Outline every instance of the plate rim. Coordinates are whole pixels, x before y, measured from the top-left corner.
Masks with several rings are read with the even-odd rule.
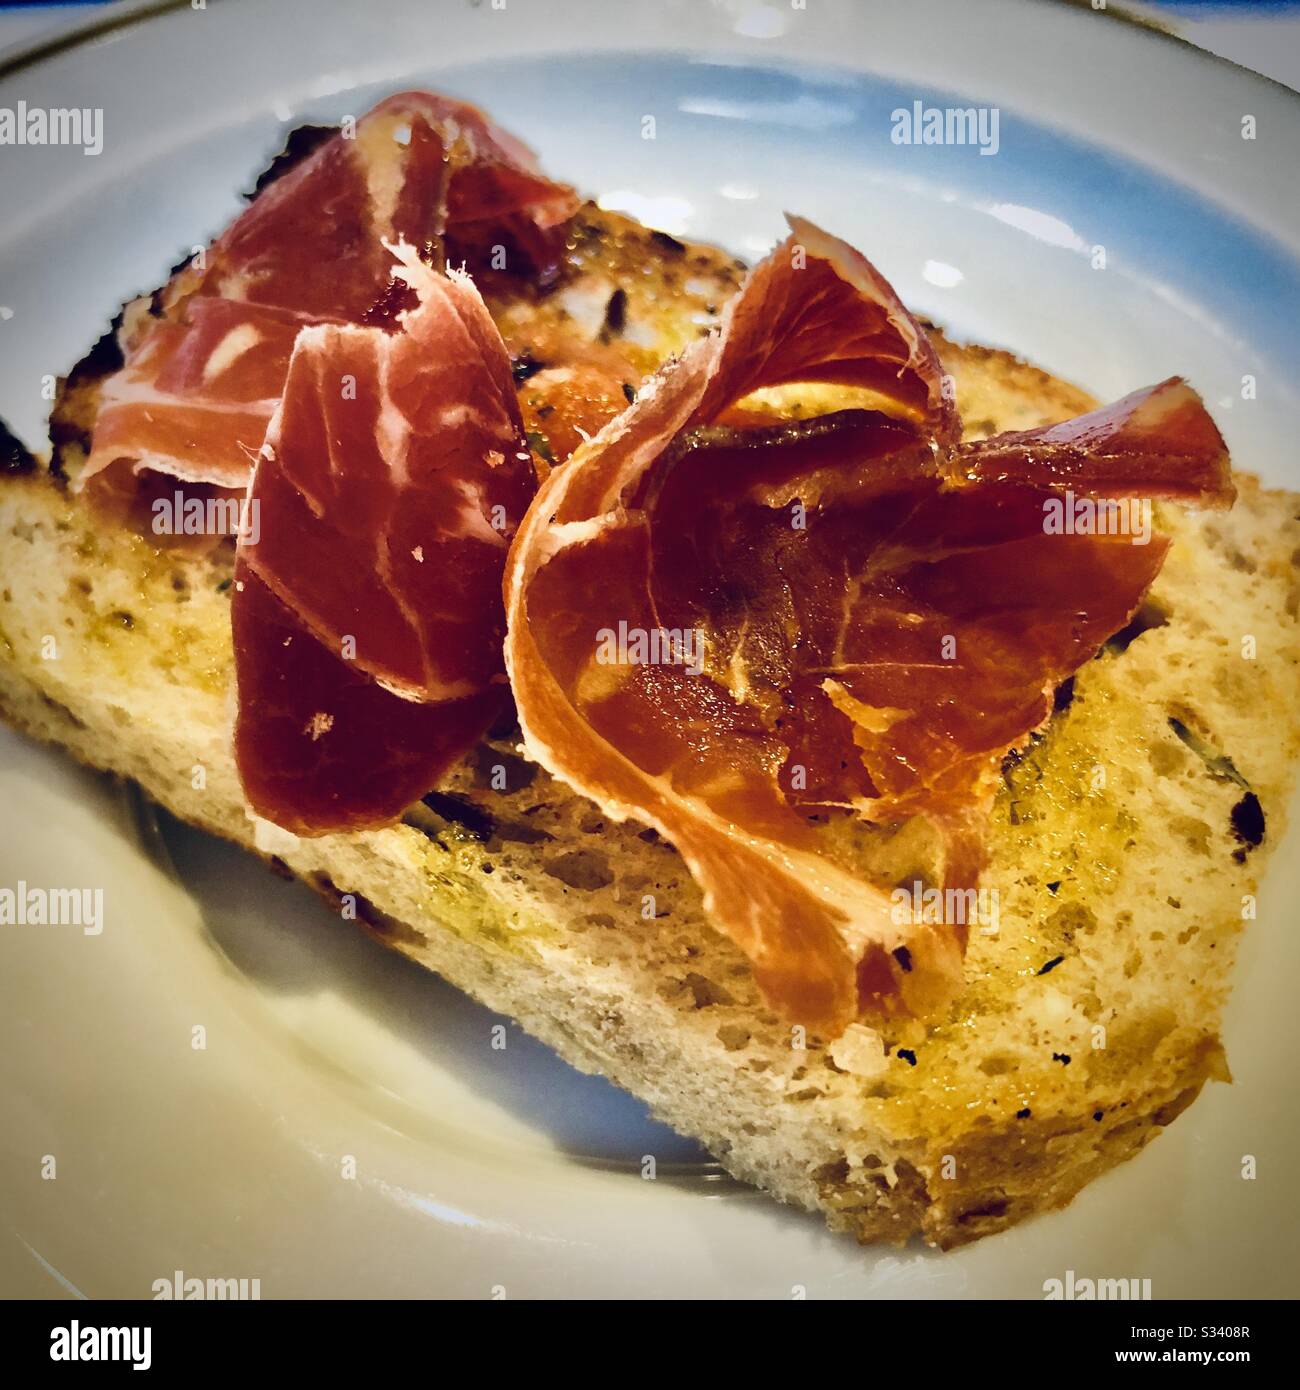
[[[92,40],[133,27],[144,27],[148,22],[176,10],[191,8],[191,0],[114,0],[104,13],[87,15],[55,33],[23,40],[0,54],[0,81]],[[1045,0],[1061,11],[1085,11],[1098,18],[1123,24],[1142,35],[1177,45],[1185,55],[1233,70],[1253,82],[1263,84],[1297,103],[1300,116],[1300,92],[1284,83],[1201,46],[1155,16],[1128,9],[1122,4],[1107,4],[1104,9],[1095,10],[1089,0]],[[1040,8],[1044,0],[1036,0]]]
[[[28,46],[0,65],[0,80],[4,78],[111,32],[125,31],[133,27],[144,33],[150,21],[174,11],[189,8],[188,0],[132,0],[129,4],[115,7],[111,14],[92,16],[66,33]],[[1282,86],[1283,91],[1300,101],[1300,95],[1276,82],[1202,49],[1177,36],[1139,22],[1138,27],[1175,40],[1201,56],[1274,86]],[[1090,9],[1086,0],[1055,0],[1063,7]],[[769,61],[788,68],[796,65],[795,61],[776,58]],[[1108,8],[1104,13],[1113,17],[1132,18]],[[757,67],[764,61],[756,54],[748,59]]]

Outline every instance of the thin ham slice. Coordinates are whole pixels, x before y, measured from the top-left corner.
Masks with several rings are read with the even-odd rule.
[[[100,501],[110,482],[120,485],[122,477],[99,479],[100,472],[120,463],[130,472],[146,470],[188,482],[243,488],[277,402],[297,333],[314,320],[288,311],[222,298],[204,298],[190,302],[184,321],[152,320],[125,366],[104,383],[93,434],[92,451],[79,483],[93,483]]]
[[[1002,758],[1048,718],[1053,690],[1129,620],[1161,566],[1167,542],[1124,534],[1051,534],[1048,503],[1166,497],[1224,506],[1233,500],[1225,446],[1194,392],[1176,379],[1066,424],[962,447],[953,393],[921,328],[862,256],[810,224],[791,218],[793,235],[753,272],[715,335],[696,344],[541,488],[514,543],[507,578],[507,668],[531,756],[615,819],[634,818],[656,828],[678,848],[704,892],[706,910],[751,958],[761,988],[792,1019],[833,1037],[855,1018],[932,1012],[958,989],[968,923],[918,921],[897,912],[884,886],[869,882],[827,822],[855,817],[880,825],[923,814],[941,831],[943,887],[973,887],[983,865],[986,821]],[[794,422],[769,423],[742,398],[790,382],[868,387],[870,405]],[[659,659],[639,661],[630,640],[611,658],[611,635],[661,634]]]
[[[499,714],[508,696],[502,665],[504,621],[501,587],[507,548],[537,485],[504,345],[470,279],[459,272],[437,275],[404,245],[395,248],[394,274],[417,296],[418,306],[397,316],[396,333],[375,327],[322,324],[298,336],[284,390],[249,488],[246,528],[237,551],[232,611],[238,698],[234,746],[246,797],[257,814],[301,835],[383,826],[429,790]]]
[[[541,176],[531,151],[472,106],[429,93],[396,94],[330,139],[264,190],[204,254],[179,272],[157,297],[157,312],[133,314],[124,335],[124,366],[105,383],[89,456],[76,482],[114,514],[128,510],[132,474],[159,472],[198,488],[244,488],[280,396],[297,331],[312,324],[374,323],[391,328],[395,315],[410,304],[391,275],[392,262],[382,243],[405,241],[432,262],[478,266],[495,252],[509,264],[543,275],[563,250],[566,223],[578,202],[570,188]]]

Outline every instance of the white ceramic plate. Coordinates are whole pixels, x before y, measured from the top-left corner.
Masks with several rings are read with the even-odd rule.
[[[706,1159],[601,1081],[577,1076],[513,1028],[504,1053],[487,1046],[492,1016],[359,934],[237,852],[167,822],[160,835],[104,782],[15,737],[0,733],[0,881],[103,886],[107,927],[97,938],[60,928],[0,928],[0,1290],[142,1296],[171,1272],[260,1279],[262,1295],[506,1295],[835,1296],[1042,1296],[1044,1279],[1076,1275],[1151,1278],[1156,1297],[1296,1293],[1297,1129],[1292,1066],[1300,1035],[1291,987],[1300,963],[1295,836],[1278,853],[1240,963],[1226,1033],[1237,1084],[1213,1088],[1141,1158],[1090,1187],[1070,1209],[956,1253],[864,1251],[718,1176]],[[1089,8],[1003,1],[898,4],[555,0],[255,4],[233,0],[199,9],[156,5],[0,72],[0,104],[103,107],[104,151],[0,149],[5,220],[0,245],[0,414],[32,440],[43,434],[42,376],[67,370],[126,297],[157,284],[181,252],[217,233],[290,124],[359,113],[386,91],[425,84],[476,100],[539,148],[548,170],[661,226],[759,256],[780,233],[780,209],[795,207],[865,248],[916,308],[981,341],[1004,344],[1107,397],[1181,371],[1203,391],[1242,465],[1296,487],[1294,365],[1300,356],[1300,197],[1289,162],[1300,134],[1300,98],[1241,70]],[[1000,150],[892,145],[889,113],[912,103],[997,105]],[[642,1181],[636,1161],[648,1152],[660,1159],[658,1180]],[[1256,1155],[1259,1179],[1240,1179],[1242,1155]],[[1240,399],[1245,374],[1257,376],[1258,400]],[[57,1156],[57,1179],[41,1179],[45,1154]],[[656,140],[641,139],[642,116],[655,115]]]

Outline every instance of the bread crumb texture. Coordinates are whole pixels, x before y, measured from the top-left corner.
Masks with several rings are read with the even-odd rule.
[[[1138,1150],[1227,1068],[1217,1031],[1234,951],[1263,860],[1280,837],[1298,739],[1297,499],[1239,477],[1240,500],[1228,515],[1164,514],[1175,543],[1141,618],[1080,672],[1044,733],[1005,766],[985,884],[997,894],[996,931],[972,929],[964,992],[946,1016],[881,1034],[860,1025],[835,1042],[801,1035],[763,1004],[743,956],[709,927],[682,859],[651,830],[612,822],[524,758],[512,731],[484,740],[443,788],[386,831],[283,842],[276,858],[328,898],[353,894],[366,928],[528,1028],[579,1069],[601,1072],[644,1099],[659,1118],[706,1144],[732,1173],[866,1241],[923,1238],[950,1248],[1068,1201],[1088,1180]],[[0,481],[0,712],[17,727],[129,779],[181,818],[254,849],[231,751],[230,557],[171,556],[96,523],[43,473]],[[1002,354],[941,343],[972,433],[1027,427],[1086,409],[1089,398]],[[859,833],[851,849],[885,882],[908,884],[924,876],[929,855],[924,826]]]

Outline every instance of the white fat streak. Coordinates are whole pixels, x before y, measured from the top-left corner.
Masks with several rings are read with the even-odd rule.
[[[236,270],[230,271],[220,276],[218,283],[218,288],[221,295],[226,298],[241,301],[247,299],[247,291],[252,282],[252,276],[243,268]]]
[[[504,549],[508,546],[505,536],[490,525],[482,510],[480,493],[468,479],[455,479],[454,487],[461,500],[458,534],[470,538],[478,539],[496,548]]]
[[[467,403],[457,403],[443,408],[437,415],[436,422],[441,429],[450,430],[472,425],[482,434],[499,443],[504,442],[513,448],[516,438],[508,420],[504,415],[492,415]]]
[[[201,400],[197,402],[188,402],[172,394],[159,391],[152,381],[137,379],[106,384],[101,395],[101,412],[113,406],[124,405],[140,406],[146,409],[151,406],[193,408],[215,413],[271,413],[279,403],[279,398],[267,398],[249,402],[226,402]]]
[[[401,488],[409,482],[408,454],[411,429],[409,422],[393,401],[389,386],[389,375],[391,359],[391,343],[387,339],[379,345],[378,355],[380,404],[376,414],[373,435],[379,456],[386,464],[395,484]]]
[[[203,380],[208,383],[218,377],[261,340],[262,334],[254,324],[245,322],[229,330],[212,351],[203,369]]]
[[[1154,431],[1163,421],[1195,396],[1184,380],[1173,386],[1160,386],[1153,393],[1142,400],[1131,410],[1130,419],[1132,425],[1142,429]]]
[[[410,424],[392,400],[387,390],[388,358],[385,353],[381,363],[380,374],[381,404],[376,416],[374,431],[375,442],[381,458],[387,463],[394,482],[400,487],[409,483],[408,453],[410,434]]]
[[[727,668],[727,687],[734,701],[738,704],[746,703],[752,693],[752,687],[749,681],[747,664],[744,658],[744,647],[751,624],[748,613],[742,622]]]
[[[595,539],[606,530],[624,523],[628,515],[611,512],[590,518],[571,522],[549,524],[532,547],[539,566],[552,556],[567,547]]]
[[[410,124],[394,118],[390,121],[373,120],[362,124],[358,130],[354,157],[360,157],[365,170],[368,204],[371,210],[371,224],[373,232],[382,239],[393,234],[393,223],[397,204],[405,182],[406,149],[410,136]],[[408,139],[404,142],[397,138],[404,123]]]

